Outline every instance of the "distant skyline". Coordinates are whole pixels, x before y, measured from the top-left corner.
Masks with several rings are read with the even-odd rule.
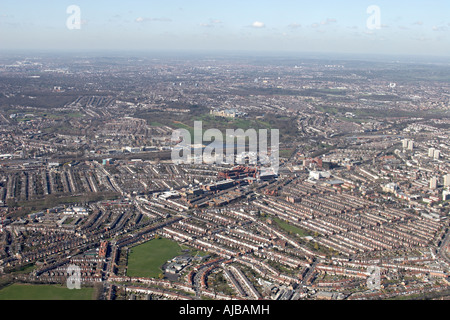
[[[0,52],[8,50],[83,51],[202,51],[320,52],[326,53],[412,55],[424,55],[450,57],[450,0],[413,1],[361,0],[335,1],[328,0],[308,1],[282,0],[275,1],[235,0],[225,1],[187,0],[147,1],[142,0],[120,1],[53,0],[25,1],[2,0],[0,4]],[[80,25],[74,25],[71,21],[73,28],[68,28],[67,21],[74,11],[66,12],[72,4],[80,9]],[[366,11],[371,6],[379,9],[380,16],[375,16],[375,11]]]

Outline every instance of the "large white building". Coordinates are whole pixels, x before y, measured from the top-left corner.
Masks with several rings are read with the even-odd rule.
[[[318,171],[311,171],[309,174],[309,178],[314,180],[318,180],[322,178],[329,178],[331,177],[331,173],[330,172]]]
[[[434,157],[435,148],[429,148],[428,151],[428,156],[430,157]]]
[[[408,145],[408,139],[403,139],[402,141],[402,145],[403,149],[407,149]]]
[[[436,150],[435,149],[434,154],[433,156],[435,160],[438,160],[440,157],[440,150]]]
[[[444,185],[445,187],[449,187],[450,185],[450,174],[446,174],[445,176],[444,174]]]
[[[387,184],[383,186],[382,185],[382,190],[385,192],[395,193],[400,190],[399,189],[398,185],[394,183],[389,183]]]
[[[237,116],[237,111],[234,109],[228,109],[224,110],[211,110],[210,113],[212,115],[222,117],[232,118],[236,118]]]
[[[88,209],[84,207],[69,207],[64,210],[63,214],[72,215],[88,215],[89,213]]]
[[[444,190],[442,194],[442,198],[444,198],[441,200],[445,201],[450,200],[450,190]]]
[[[429,157],[434,159],[437,160],[440,158],[440,150],[435,149],[435,148],[432,147],[428,149],[428,155]]]
[[[436,177],[432,177],[430,180],[430,189],[435,189],[437,188],[438,180]]]

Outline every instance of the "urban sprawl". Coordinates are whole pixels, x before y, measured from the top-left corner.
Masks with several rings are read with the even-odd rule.
[[[450,69],[449,65],[353,60],[344,61],[292,58],[255,58],[206,56],[168,57],[1,57],[0,69],[0,286],[66,284],[72,277],[69,266],[79,266],[81,286],[95,289],[95,299],[112,300],[172,299],[179,300],[219,299],[224,300],[352,300],[406,298],[448,298],[450,268],[449,221],[450,195]],[[171,158],[173,148],[180,142],[173,139],[175,129],[193,130],[195,121],[202,121],[203,130],[279,129],[279,171],[268,170],[263,163],[251,163],[248,152],[233,154],[239,161],[174,163]],[[379,287],[370,286],[373,267],[379,271]],[[206,147],[210,142],[192,143],[192,149]],[[236,145],[225,145],[234,151]]]

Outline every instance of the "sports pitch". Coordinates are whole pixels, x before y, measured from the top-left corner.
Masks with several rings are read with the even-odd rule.
[[[164,263],[182,253],[180,246],[175,242],[168,239],[161,238],[159,239],[154,239],[135,247],[131,248],[128,257],[128,264],[127,275],[133,277],[142,277],[157,278],[162,272],[161,268]]]

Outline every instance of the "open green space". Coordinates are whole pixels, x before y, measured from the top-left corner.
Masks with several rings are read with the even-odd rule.
[[[172,258],[182,254],[182,250],[178,243],[168,239],[160,238],[158,239],[154,239],[135,247],[131,248],[128,257],[128,264],[127,275],[131,277],[144,277],[157,278],[162,272],[161,266]]]
[[[284,158],[290,158],[292,155],[295,149],[282,149],[280,150],[279,151],[279,157]]]
[[[281,228],[286,231],[294,233],[301,237],[310,236],[313,234],[307,230],[303,229],[300,228],[290,224],[278,218],[274,217],[271,219]]]
[[[94,288],[86,288],[86,287],[79,289],[69,289],[65,286],[57,285],[41,285],[19,284],[13,284],[0,290],[0,300],[93,300]]]
[[[295,117],[286,117],[268,114],[258,118],[254,113],[244,118],[230,118],[218,117],[210,114],[209,108],[197,106],[177,106],[175,107],[189,108],[192,112],[184,114],[174,114],[163,112],[158,112],[153,110],[149,111],[137,111],[134,115],[135,117],[147,120],[150,125],[159,126],[164,125],[176,129],[185,129],[190,132],[193,144],[194,121],[202,121],[202,129],[203,133],[207,130],[212,128],[220,130],[224,135],[227,129],[235,130],[240,129],[244,130],[253,129],[257,131],[260,129],[268,129],[270,134],[270,129],[280,129],[280,141],[292,141],[298,131]]]
[[[166,125],[157,121],[152,121],[149,123],[151,126],[160,127],[162,127]]]

